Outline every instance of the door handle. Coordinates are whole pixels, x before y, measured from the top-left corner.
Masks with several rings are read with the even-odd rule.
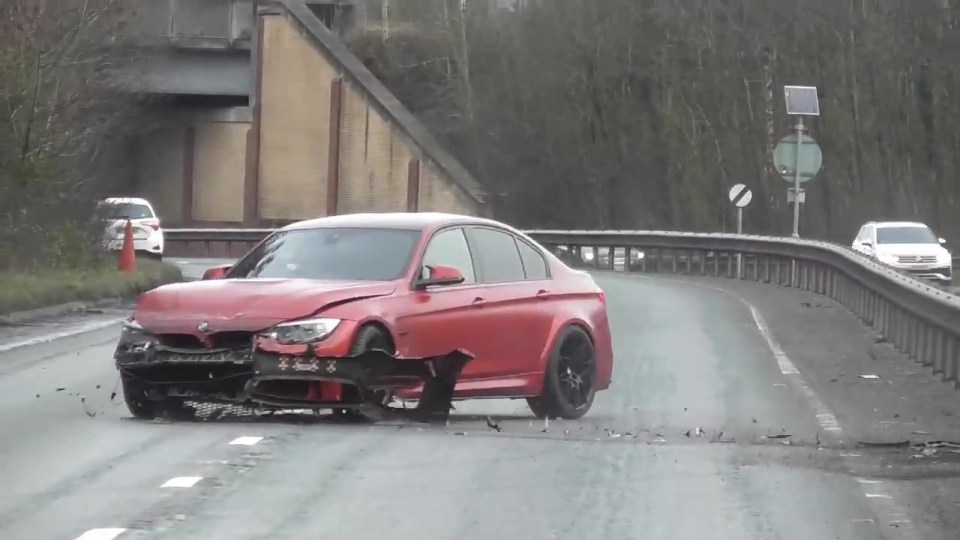
[[[544,289],[540,289],[536,294],[536,298],[543,300],[549,299],[549,297],[550,291]]]
[[[471,302],[471,306],[478,307],[482,306],[485,302],[485,298],[477,296],[479,297],[475,297],[473,301]]]

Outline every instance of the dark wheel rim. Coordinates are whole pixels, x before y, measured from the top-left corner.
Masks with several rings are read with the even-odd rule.
[[[557,364],[557,374],[559,382],[560,391],[569,405],[575,408],[579,408],[586,405],[593,391],[595,359],[592,345],[585,335],[577,333],[566,338],[560,348],[560,358]]]

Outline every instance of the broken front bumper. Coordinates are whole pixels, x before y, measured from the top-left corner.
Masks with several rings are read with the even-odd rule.
[[[398,358],[380,350],[372,350],[353,357],[309,357],[255,352],[253,359],[253,376],[247,388],[254,401],[270,404],[284,405],[286,400],[268,394],[266,388],[272,381],[290,381],[320,383],[339,383],[359,388],[367,397],[374,393],[415,386],[424,384],[416,410],[433,414],[445,414],[449,411],[455,387],[463,368],[473,357],[465,351],[457,350],[441,356],[417,358]],[[302,399],[288,405],[301,407],[307,405]]]
[[[286,355],[247,350],[188,351],[161,347],[134,349],[120,345],[115,355],[116,365],[123,377],[137,379],[150,386],[158,399],[175,398],[222,402],[259,404],[277,408],[349,408],[371,403],[378,393],[382,397],[385,391],[424,384],[416,410],[432,414],[448,414],[457,381],[463,368],[473,357],[468,353],[459,349],[442,356],[418,358],[399,358],[378,350],[369,351],[353,357],[327,357]],[[330,388],[331,383],[357,389],[353,394],[336,390],[332,394],[316,388]]]

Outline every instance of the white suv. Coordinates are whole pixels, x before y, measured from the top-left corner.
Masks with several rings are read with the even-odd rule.
[[[906,271],[915,276],[948,285],[952,282],[952,255],[944,246],[945,240],[936,236],[926,224],[914,222],[868,222],[862,226],[852,245],[854,250],[895,268]]]
[[[135,251],[142,252],[158,260],[162,259],[164,248],[164,238],[159,219],[152,206],[147,200],[140,198],[107,198],[101,204],[101,209],[106,215],[107,220],[106,239],[106,247],[110,250],[120,250],[122,246],[126,220],[130,219],[132,227],[134,246]]]

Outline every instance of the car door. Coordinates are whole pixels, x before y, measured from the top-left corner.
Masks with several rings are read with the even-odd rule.
[[[484,304],[483,316],[480,324],[488,335],[496,337],[489,340],[484,349],[485,361],[475,376],[485,378],[515,377],[540,371],[539,363],[552,323],[552,312],[547,306],[553,297],[545,260],[534,248],[508,231],[494,227],[474,226],[466,229],[477,269],[478,286],[477,290]]]
[[[488,337],[478,333],[474,322],[483,305],[472,301],[478,296],[475,268],[464,231],[460,226],[436,231],[428,241],[418,266],[431,265],[449,266],[458,269],[465,279],[461,284],[431,287],[422,291],[411,291],[408,304],[395,320],[398,349],[406,356],[420,357],[443,355],[457,349],[464,349],[477,357],[477,350]],[[466,369],[472,369],[471,362]]]

